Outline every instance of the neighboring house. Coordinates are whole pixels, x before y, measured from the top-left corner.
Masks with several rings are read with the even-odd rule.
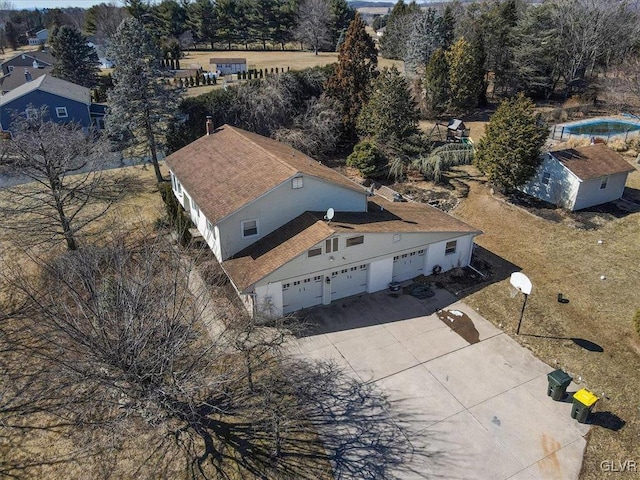
[[[247,62],[246,58],[210,58],[209,63],[211,65],[215,65],[217,70],[223,75],[232,74],[247,71]]]
[[[114,68],[114,64],[113,61],[107,58],[107,46],[103,44],[97,44],[93,42],[89,41],[87,45],[94,48],[98,57],[100,63],[99,68],[102,69],[107,69]]]
[[[44,75],[51,74],[53,67],[33,68],[26,67],[24,68],[14,68],[13,72],[0,78],[0,94],[3,95],[12,90],[30,81],[32,81]]]
[[[474,238],[480,231],[433,207],[412,202],[394,202],[370,193],[358,184],[285,144],[226,125],[167,156],[174,194],[188,213],[221,264],[250,313],[283,314],[353,295],[387,289],[391,281],[401,281],[470,264]],[[335,216],[330,220],[327,215],[329,207],[335,210]]]
[[[2,73],[5,75],[13,72],[14,68],[22,69],[26,67],[31,68],[38,68],[51,67],[54,65],[55,61],[54,57],[46,51],[30,51],[26,52],[20,53],[2,63]]]
[[[47,75],[43,75],[12,90],[0,98],[0,126],[4,132],[11,129],[12,117],[14,113],[29,115],[32,108],[38,109],[43,106],[48,107],[49,116],[51,120],[61,122],[76,122],[86,129],[92,126],[100,127],[104,112],[104,106],[97,104],[92,104],[90,90],[79,85]]]
[[[623,193],[628,173],[635,169],[623,157],[603,144],[552,151],[545,154],[543,161],[534,177],[519,190],[532,196],[573,211],[582,209],[619,199]]]
[[[46,29],[42,29],[35,33],[35,35],[28,38],[28,44],[32,46],[43,45],[47,42],[48,38],[48,30]]]

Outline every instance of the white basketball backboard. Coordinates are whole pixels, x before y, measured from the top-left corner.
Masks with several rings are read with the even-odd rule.
[[[513,272],[510,277],[510,282],[512,286],[520,291],[526,295],[530,294],[532,290],[532,284],[529,278],[524,274],[520,272]]]

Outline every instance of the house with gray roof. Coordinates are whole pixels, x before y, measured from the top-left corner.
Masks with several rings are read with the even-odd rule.
[[[3,131],[10,131],[13,115],[24,115],[29,116],[31,111],[46,106],[48,110],[50,120],[63,123],[76,122],[86,129],[93,127],[101,128],[105,110],[103,105],[92,103],[90,89],[49,75],[44,75],[38,78],[31,80],[0,97],[0,126]]]
[[[36,68],[51,67],[55,64],[55,59],[48,51],[34,50],[35,51],[22,52],[15,55],[2,63],[2,73],[5,75],[12,73],[16,69],[21,70],[26,67],[36,69]]]

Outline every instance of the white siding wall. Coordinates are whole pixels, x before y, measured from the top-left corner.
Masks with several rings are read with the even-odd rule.
[[[443,271],[460,266],[467,266],[471,259],[473,244],[473,234],[466,234],[454,237],[449,233],[403,233],[394,244],[394,233],[376,234],[365,234],[365,244],[345,248],[345,240],[354,234],[339,234],[339,251],[308,258],[306,253],[294,259],[259,282],[255,288],[257,305],[268,303],[272,304],[275,312],[282,311],[282,281],[297,277],[319,275],[331,278],[331,272],[353,266],[368,264],[368,282],[367,291],[371,293],[385,289],[392,280],[393,264],[393,256],[425,247],[425,275],[430,275],[435,265],[441,266]],[[331,302],[331,284],[323,283],[323,305]],[[445,254],[446,243],[456,239],[456,252],[449,255]]]
[[[535,174],[520,190],[527,194],[548,202],[565,208],[572,209],[580,183],[579,179],[558,161],[552,158],[549,154],[545,154],[543,162]],[[550,174],[549,182],[546,186],[542,182],[543,176],[545,172]]]
[[[366,211],[367,196],[365,191],[359,192],[331,184],[308,176],[303,176],[303,188],[293,189],[290,179],[265,195],[226,218],[220,221],[219,226],[221,235],[222,259],[226,259],[295,218],[306,211],[325,211],[330,207],[338,211]],[[258,236],[242,238],[242,221],[258,219]]]
[[[622,173],[620,174],[612,175],[608,177],[606,188],[600,190],[600,186],[603,178],[598,178],[585,181],[581,183],[573,206],[573,210],[577,210],[619,199],[623,193],[628,173]]]

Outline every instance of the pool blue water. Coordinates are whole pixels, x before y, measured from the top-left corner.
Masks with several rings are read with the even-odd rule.
[[[572,134],[579,135],[612,135],[634,131],[640,130],[640,124],[611,120],[602,120],[593,122],[575,125],[565,126],[565,130]]]

